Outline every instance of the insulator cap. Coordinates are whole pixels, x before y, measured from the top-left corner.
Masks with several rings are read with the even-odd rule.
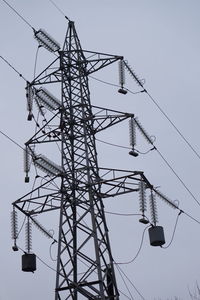
[[[29,183],[30,178],[28,177],[30,176],[26,176],[25,179],[25,183]]]
[[[13,251],[18,251],[19,250],[17,246],[18,245],[14,245],[12,248]]]
[[[33,117],[32,113],[29,113],[27,119],[28,121],[32,121],[32,117]]]
[[[147,219],[143,217],[144,218],[139,219],[139,222],[144,224],[148,224],[149,223],[148,219]]]
[[[132,150],[129,152],[129,155],[136,157],[139,155],[136,151]]]
[[[117,91],[120,93],[125,95],[126,93],[127,95],[127,90],[125,90],[121,88]]]
[[[165,242],[164,231],[162,226],[156,226],[152,227],[148,229],[149,233],[149,237],[151,246],[161,246],[166,243]]]

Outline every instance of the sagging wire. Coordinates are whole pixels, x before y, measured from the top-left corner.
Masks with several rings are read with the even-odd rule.
[[[188,187],[181,178],[171,165],[169,163],[166,159],[156,147],[156,150],[157,152],[166,164],[174,174],[182,185],[187,191],[190,195],[195,201],[200,207],[200,203]]]
[[[36,76],[36,70],[38,57],[39,49],[43,46],[39,45],[38,46],[36,52],[35,58],[34,69],[33,76],[34,80]]]
[[[118,289],[120,293],[124,295],[127,299],[131,300],[135,300],[133,298],[129,298],[126,294],[119,289]],[[79,258],[77,259],[87,267],[88,267],[90,266],[86,263],[84,262],[86,261],[84,261]],[[94,271],[97,275],[97,271],[94,270]],[[81,274],[81,273],[80,272],[80,274]],[[83,274],[84,274],[84,273],[83,272]],[[121,276],[121,275],[120,274],[120,276]],[[132,296],[132,295],[131,294],[131,296]]]
[[[180,131],[175,125],[169,118],[167,115],[161,108],[157,103],[153,97],[148,93],[146,89],[144,89],[144,83],[139,79],[135,73],[130,67],[127,63],[128,62],[124,61],[124,65],[137,83],[140,86],[145,90],[142,91],[147,93],[147,94],[154,103],[168,120],[182,138],[188,145],[191,149],[197,156],[200,160],[200,156],[197,152],[183,135]],[[177,173],[174,169],[168,162],[157,148],[155,146],[155,149],[161,157],[171,170],[181,183],[198,205],[200,205],[200,203],[194,195],[189,189]],[[140,129],[141,133],[142,133],[149,143],[153,145],[153,142],[151,138],[142,127],[140,123],[135,119],[139,129]]]
[[[145,153],[146,154],[151,151],[155,149],[159,154],[163,160],[171,170],[177,178],[181,183],[183,186],[188,192],[198,205],[200,205],[200,203],[191,191],[183,181],[177,173],[169,163],[164,157],[158,149],[154,147]],[[3,135],[13,143],[23,150],[24,152],[24,148],[6,134],[0,130],[0,133]],[[99,139],[95,139],[98,141],[109,145],[118,147],[126,149],[132,149],[129,147],[121,146],[119,145],[106,142]],[[36,125],[36,129],[38,125],[39,127],[39,125],[35,119]],[[39,117],[39,111],[38,113],[38,119]]]
[[[152,226],[150,225],[148,226],[146,226],[143,231],[141,240],[139,248],[135,256],[130,260],[126,262],[116,262],[116,264],[121,265],[125,265],[133,263],[137,258],[139,255],[142,249],[143,244],[144,240],[145,233],[148,228]]]
[[[104,141],[100,139],[96,138],[97,141],[108,145],[120,148],[125,149],[131,150],[132,148],[127,146],[123,146],[121,145],[108,142]],[[134,150],[137,152],[144,155],[149,153],[151,151],[155,149],[156,148],[152,148],[145,152],[142,152],[136,149]]]
[[[93,76],[89,75],[89,77],[95,80],[108,85],[120,88],[120,85],[108,82],[100,79]],[[128,89],[129,88],[124,88],[124,90],[128,91],[133,94],[138,94],[144,92],[142,91],[134,92]]]
[[[143,88],[143,91],[141,92],[145,92],[152,101],[164,116],[172,126],[178,134],[184,141],[189,147],[196,156],[200,159],[200,154],[196,151],[192,145],[186,138],[183,134],[178,128],[175,124],[169,117],[166,113],[157,102],[151,95],[144,87],[144,82],[142,82],[131,68],[128,64],[127,61],[124,61],[124,64],[127,69],[139,86]]]
[[[128,289],[128,284],[127,286],[126,282],[123,277],[121,273],[118,265],[116,263],[116,266],[118,270],[120,276],[129,294],[132,300],[134,300],[134,299],[129,288]]]
[[[58,4],[57,6],[53,0],[49,0],[60,13],[69,21],[71,20],[65,15],[66,14],[62,11],[64,10],[61,10],[58,6]]]
[[[168,245],[166,246],[161,246],[162,249],[166,249],[170,247],[174,239],[175,233],[177,228],[178,222],[180,216],[183,211],[180,210],[180,211],[177,216],[176,219],[175,225],[174,228],[171,239]]]
[[[59,43],[56,42],[46,31],[42,29],[36,30],[35,29],[24,17],[5,0],[2,0],[11,10],[33,30],[35,39],[39,42],[39,44],[51,52],[52,52],[57,56],[54,52],[59,51],[60,47]]]
[[[200,220],[198,220],[189,214],[184,211],[182,211],[184,214],[194,221],[200,225]]]
[[[157,147],[154,146],[152,138],[148,134],[147,136],[149,137],[145,139],[147,139],[149,143],[151,142],[153,143],[151,143],[154,147],[149,150],[148,151],[144,153],[145,152],[139,152],[139,151],[135,149],[138,153],[147,154],[151,151],[156,150],[165,163],[170,169],[174,174],[183,186],[188,192],[198,205],[200,206],[200,203],[191,191],[183,181],[176,171],[174,169],[165,158],[157,148]],[[117,147],[126,149],[130,149],[132,148],[128,147],[111,143],[103,141],[104,140],[97,139],[96,140],[105,144],[106,144]],[[142,131],[144,135],[144,132],[146,135],[146,131]],[[141,126],[140,128],[142,128]],[[138,123],[139,125],[139,122]]]
[[[17,146],[24,151],[24,148],[17,142],[9,136],[2,131],[0,129],[0,133],[13,143]]]
[[[0,56],[1,59],[10,67],[16,72],[19,76],[20,77],[25,81],[27,82],[27,80],[15,67],[2,56]]]
[[[13,8],[14,7],[10,5],[6,0],[2,0],[9,8],[23,20],[30,28],[34,30],[34,28],[22,15]]]
[[[141,299],[145,300],[144,296],[142,295],[133,283],[121,268],[114,260],[114,262],[118,270],[121,277],[121,278],[123,277],[122,274],[124,275],[124,276],[129,282],[135,290],[137,293],[141,298]],[[129,292],[129,290],[127,286],[126,284],[126,286],[128,290]],[[124,283],[125,283],[124,279],[123,278]]]
[[[176,171],[174,169],[169,163],[158,149],[154,145],[155,139],[153,139],[153,137],[149,135],[138,120],[137,118],[134,118],[137,126],[140,131],[145,138],[149,144],[151,144],[160,156],[165,163],[170,169],[172,171],[179,181],[188,192],[193,199],[194,199],[196,203],[200,206],[200,203],[194,195],[183,181]]]
[[[127,213],[129,214],[124,213],[120,213],[107,211],[104,210],[104,213],[118,216],[125,216],[129,217],[130,216],[142,216],[142,214],[134,213],[135,214]]]
[[[179,135],[185,142],[197,157],[200,159],[200,154],[196,151],[192,145],[185,137],[174,123],[168,116],[164,111],[158,104],[152,96],[145,90],[146,93],[153,102],[157,107],[160,111],[165,117],[174,128]]]
[[[52,261],[57,261],[57,257],[56,259],[53,258],[52,253],[52,246],[56,243],[55,239],[51,244],[49,248],[49,254]]]

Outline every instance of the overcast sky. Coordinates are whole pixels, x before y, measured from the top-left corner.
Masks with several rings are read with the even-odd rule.
[[[198,0],[137,0],[103,0],[99,1],[91,0],[56,0],[57,4],[65,14],[74,20],[83,49],[91,50],[124,56],[140,78],[145,78],[145,87],[198,153],[200,153],[199,128],[199,89],[200,67],[199,59],[200,47],[200,4]],[[200,249],[200,225],[182,214],[179,219],[174,239],[170,247],[166,250],[149,246],[148,232],[145,234],[142,250],[134,263],[122,266],[123,270],[131,280],[146,300],[169,299],[177,295],[182,300],[188,300],[188,288],[193,291],[196,281],[200,283],[199,253]],[[21,271],[21,252],[13,253],[10,229],[10,219],[11,203],[30,190],[34,177],[33,171],[30,184],[24,183],[22,150],[0,134],[1,151],[0,162],[1,194],[0,226],[0,263],[1,269],[0,300],[16,300],[54,299],[55,273],[39,261],[35,274],[26,274]],[[145,93],[121,95],[117,93],[117,88],[101,83],[90,78],[91,102],[96,105],[133,113],[137,116],[149,134],[156,137],[155,145],[174,169],[200,203],[199,186],[199,175],[200,161],[178,134]],[[98,142],[97,146],[100,166],[143,171],[148,179],[172,200],[179,200],[182,209],[200,221],[200,208],[155,150],[135,158],[128,155],[128,150],[111,146]],[[1,60],[0,65],[0,88],[1,94],[0,129],[22,145],[33,135],[34,125],[26,121],[27,116],[25,90],[25,82]],[[0,54],[10,62],[29,80],[33,79],[35,58],[37,43],[30,28],[0,0],[0,37],[1,41]],[[117,262],[125,262],[131,260],[137,252],[141,241],[144,225],[138,222],[138,217],[124,217],[107,214],[113,256]],[[36,29],[43,28],[53,36],[59,43],[63,43],[67,27],[66,18],[47,0],[38,1],[11,0],[9,2]],[[131,194],[105,201],[106,211],[125,213],[139,213],[138,196]],[[158,199],[158,210],[159,224],[165,228],[166,246],[170,242],[178,212],[174,210]],[[101,133],[97,138],[115,144],[129,146],[128,122]],[[51,242],[34,230],[33,243],[33,251],[54,269],[56,265],[50,258],[49,249]],[[118,84],[118,65],[116,64],[93,75],[101,80]],[[39,53],[36,73],[42,70],[55,57],[42,48]],[[127,73],[127,88],[134,92],[141,90]],[[137,147],[143,153],[151,147],[139,136]],[[117,272],[119,289],[131,298],[123,282]],[[142,299],[131,285],[126,281],[134,299],[138,300]],[[24,249],[24,240],[23,235],[19,243]],[[52,255],[56,256],[56,248],[52,247]],[[52,220],[49,229],[57,221]],[[24,221],[20,217],[19,226]],[[121,300],[129,299],[122,295]]]

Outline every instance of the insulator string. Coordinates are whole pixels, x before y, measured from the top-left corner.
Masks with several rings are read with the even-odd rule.
[[[136,144],[136,126],[135,121],[133,117],[131,117],[129,121],[129,130],[130,140],[130,144],[132,148],[133,150]]]
[[[25,244],[27,252],[30,253],[32,249],[32,225],[30,221],[30,219],[28,216],[27,221],[27,222],[25,226],[25,238],[26,242]]]
[[[53,238],[53,234],[45,228],[44,227],[35,217],[33,218],[32,216],[31,219],[33,223],[36,227],[37,228],[48,238],[54,239]]]
[[[14,207],[13,208],[13,209],[11,213],[11,232],[12,238],[16,243],[16,239],[18,238],[18,216],[16,211]]]
[[[145,212],[147,208],[146,197],[146,185],[144,181],[140,181],[139,186],[139,196],[140,210],[143,216],[144,216]]]
[[[149,136],[149,135],[143,127],[139,121],[138,118],[134,118],[135,122],[136,125],[139,130],[145,138],[149,144],[153,145],[154,142],[151,136]]]
[[[154,226],[156,226],[157,222],[158,224],[158,219],[157,208],[155,194],[154,196],[152,189],[150,195],[149,199],[150,201],[150,206],[151,220]]]
[[[123,87],[125,83],[125,75],[124,64],[123,60],[119,60],[119,83],[122,89],[123,89]]]

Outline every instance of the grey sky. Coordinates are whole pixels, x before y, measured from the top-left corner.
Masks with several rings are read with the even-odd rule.
[[[164,110],[200,154],[199,127],[199,89],[200,67],[199,59],[200,47],[200,3],[196,0],[187,1],[183,0],[151,0],[132,1],[106,0],[97,1],[87,0],[83,1],[77,0],[72,1],[56,0],[59,6],[74,22],[84,49],[114,54],[123,55],[129,62],[140,78],[145,78],[146,82],[145,87],[155,98]],[[141,252],[134,264],[122,267],[146,300],[163,299],[178,296],[183,300],[188,300],[188,286],[192,289],[200,276],[199,259],[200,244],[199,239],[200,225],[181,214],[173,244],[166,250],[150,247],[147,232]],[[11,248],[12,244],[10,237],[10,219],[11,203],[30,190],[34,175],[33,171],[30,185],[24,185],[23,160],[22,151],[1,135],[0,139],[1,143],[0,169],[1,183],[0,236],[1,252],[0,260],[1,270],[0,299],[7,300],[15,299],[19,300],[52,299],[55,283],[55,273],[38,261],[38,269],[35,275],[21,273],[21,252],[14,253]],[[199,172],[200,162],[178,135],[152,102],[144,93],[136,95],[129,93],[125,96],[117,93],[117,88],[90,79],[91,99],[93,104],[113,109],[135,113],[149,134],[156,136],[156,145],[199,201]],[[113,147],[98,142],[99,164],[103,166],[134,170],[142,170],[151,182],[162,190],[172,200],[179,199],[181,208],[200,220],[200,208],[161,159],[155,151],[135,158],[128,155],[128,150]],[[1,1],[0,6],[0,37],[1,41],[0,54],[7,59],[30,81],[33,77],[34,62],[37,45],[30,28],[25,24]],[[33,125],[26,121],[27,115],[25,93],[25,82],[16,75],[2,60],[0,73],[1,91],[0,129],[12,137],[22,145],[33,133]],[[117,262],[128,261],[135,256],[139,247],[144,226],[138,222],[138,217],[123,217],[107,215],[107,220],[110,230],[110,236],[113,255]],[[38,1],[12,0],[8,1],[37,29],[44,28],[57,40],[62,44],[68,24],[64,18],[48,0]],[[105,206],[107,211],[130,213],[138,213],[139,205],[135,194],[105,201]],[[158,202],[159,224],[164,226],[167,246],[171,238],[177,213],[161,201]],[[129,146],[128,123],[99,134],[100,139],[125,146]],[[34,230],[33,241],[33,250],[54,269],[56,264],[50,259],[49,252],[50,242],[38,232]],[[99,79],[118,84],[118,64],[93,75]],[[38,56],[37,71],[42,70],[54,57],[42,48]],[[147,151],[150,147],[142,138],[138,137],[138,150]],[[141,90],[127,74],[127,87],[133,91]],[[118,275],[119,289],[128,295],[126,288]],[[141,299],[134,289],[129,285],[134,299]],[[19,245],[24,248],[23,235]],[[53,247],[52,251],[55,258],[57,248]],[[56,219],[51,222],[56,227]],[[125,296],[121,296],[121,300],[126,300]]]

